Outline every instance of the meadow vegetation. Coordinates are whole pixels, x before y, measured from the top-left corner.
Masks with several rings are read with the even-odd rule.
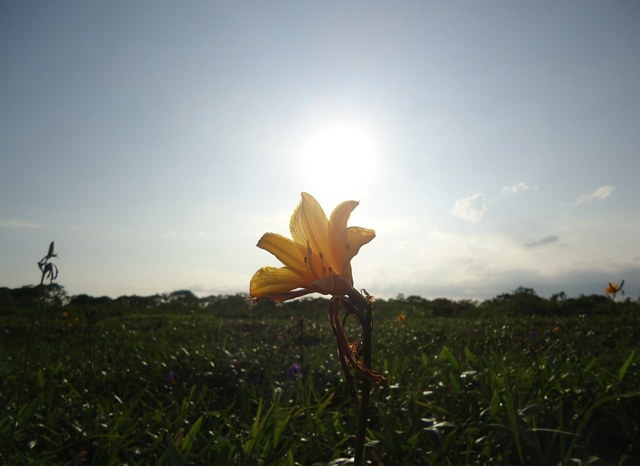
[[[327,301],[319,297],[251,307],[243,295],[197,297],[188,291],[145,297],[97,298],[84,295],[68,297],[63,288],[56,284],[40,287],[0,288],[0,464],[31,464],[288,465],[339,464],[351,456],[357,420],[346,390],[327,313]],[[546,300],[525,287],[479,303],[405,296],[375,302],[372,368],[387,375],[387,382],[373,387],[366,452],[369,464],[402,465],[640,465],[640,303],[630,299],[614,301],[603,296],[566,297],[562,292]],[[41,295],[35,326],[31,323]]]

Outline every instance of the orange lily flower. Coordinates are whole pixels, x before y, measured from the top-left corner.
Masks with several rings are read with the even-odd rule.
[[[618,292],[621,292],[624,296],[624,290],[623,292],[622,288],[624,284],[624,280],[622,280],[619,286],[615,283],[611,282],[610,281],[607,287],[605,289],[605,294],[612,297],[614,300]]]
[[[250,295],[256,299],[262,298],[277,301],[283,301],[315,292],[336,296],[346,296],[353,288],[351,261],[357,254],[362,246],[372,240],[375,236],[374,230],[357,227],[346,227],[351,212],[360,204],[356,201],[345,201],[338,205],[328,219],[321,206],[313,196],[303,192],[301,201],[293,212],[290,222],[291,239],[275,233],[265,233],[256,245],[271,253],[283,263],[285,267],[262,267],[253,276],[250,283]]]

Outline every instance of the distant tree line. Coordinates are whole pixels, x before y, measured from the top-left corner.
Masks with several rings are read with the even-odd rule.
[[[262,312],[282,312],[292,314],[303,311],[326,310],[327,299],[323,297],[310,297],[282,304],[267,302],[252,307],[247,294],[217,295],[199,297],[189,290],[181,290],[148,296],[129,295],[112,298],[107,296],[95,297],[84,294],[69,296],[62,285],[54,283],[48,285],[14,288],[0,287],[0,316],[3,310],[32,307],[39,299],[48,307],[66,307],[80,309],[93,309],[125,312],[132,309],[138,310],[162,308],[173,309],[203,309],[251,315]],[[406,296],[401,294],[389,299],[377,299],[375,305],[379,315],[395,316],[402,313],[408,314],[417,312],[435,317],[456,317],[480,315],[551,315],[602,314],[624,310],[640,310],[640,302],[629,299],[615,301],[603,295],[582,295],[578,297],[567,297],[564,292],[557,293],[548,298],[539,297],[533,289],[520,286],[510,293],[504,293],[485,301],[463,300],[454,300],[442,297],[433,299],[428,299],[415,295]]]
[[[616,301],[604,295],[582,295],[578,297],[569,297],[563,292],[554,293],[549,299],[538,296],[533,289],[520,286],[511,293],[503,293],[493,298],[482,301],[462,300],[452,300],[445,298],[438,298],[430,300],[414,295],[406,297],[401,294],[394,299],[383,301],[382,306],[391,305],[402,312],[419,310],[427,313],[435,317],[453,317],[457,316],[498,314],[511,315],[563,315],[586,314],[601,314],[618,311],[622,308],[640,310],[640,301],[634,301],[628,297],[624,300]]]

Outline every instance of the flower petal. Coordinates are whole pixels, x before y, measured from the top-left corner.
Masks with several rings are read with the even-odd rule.
[[[304,288],[306,284],[304,278],[294,271],[285,267],[281,268],[273,267],[261,267],[253,276],[250,283],[250,295],[254,297],[283,293],[290,291],[297,288]]]
[[[330,254],[328,239],[328,220],[321,206],[313,196],[303,192],[301,201],[295,209],[290,221],[290,230],[294,241],[306,247],[309,246],[313,252],[317,254],[321,253],[326,256]]]
[[[347,248],[348,250],[347,257],[349,261],[356,255],[358,254],[360,248],[375,238],[375,231],[372,229],[363,228],[359,227],[349,227],[346,231],[347,241],[348,245]]]
[[[334,263],[333,266],[338,273],[342,273],[345,263],[350,260],[348,248],[348,240],[346,232],[348,220],[352,211],[360,204],[356,201],[345,201],[338,205],[332,212],[329,223],[329,239],[332,257]]]
[[[347,223],[351,213],[359,204],[359,202],[351,200],[352,201],[345,201],[339,204],[333,211],[330,218],[331,228],[335,231],[340,231],[346,229]]]
[[[265,233],[258,242],[257,246],[271,253],[286,266],[301,274],[306,273],[307,268],[304,260],[305,252],[305,248],[301,245],[281,235],[273,233]]]

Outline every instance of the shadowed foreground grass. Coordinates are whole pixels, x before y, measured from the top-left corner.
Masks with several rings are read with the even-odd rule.
[[[351,455],[357,420],[346,393],[326,312],[326,300],[308,300],[280,306],[264,305],[251,309],[231,297],[206,306],[175,302],[152,306],[111,302],[100,305],[54,305],[40,312],[23,393],[19,388],[33,309],[7,305],[0,309],[0,464],[159,464],[264,465],[325,464]],[[373,366],[388,375],[388,384],[374,387],[367,454],[372,464],[399,465],[519,465],[640,465],[640,306],[611,303],[606,312],[540,316],[503,312],[498,303],[450,317],[434,317],[433,308],[409,300],[379,301],[375,312]]]

